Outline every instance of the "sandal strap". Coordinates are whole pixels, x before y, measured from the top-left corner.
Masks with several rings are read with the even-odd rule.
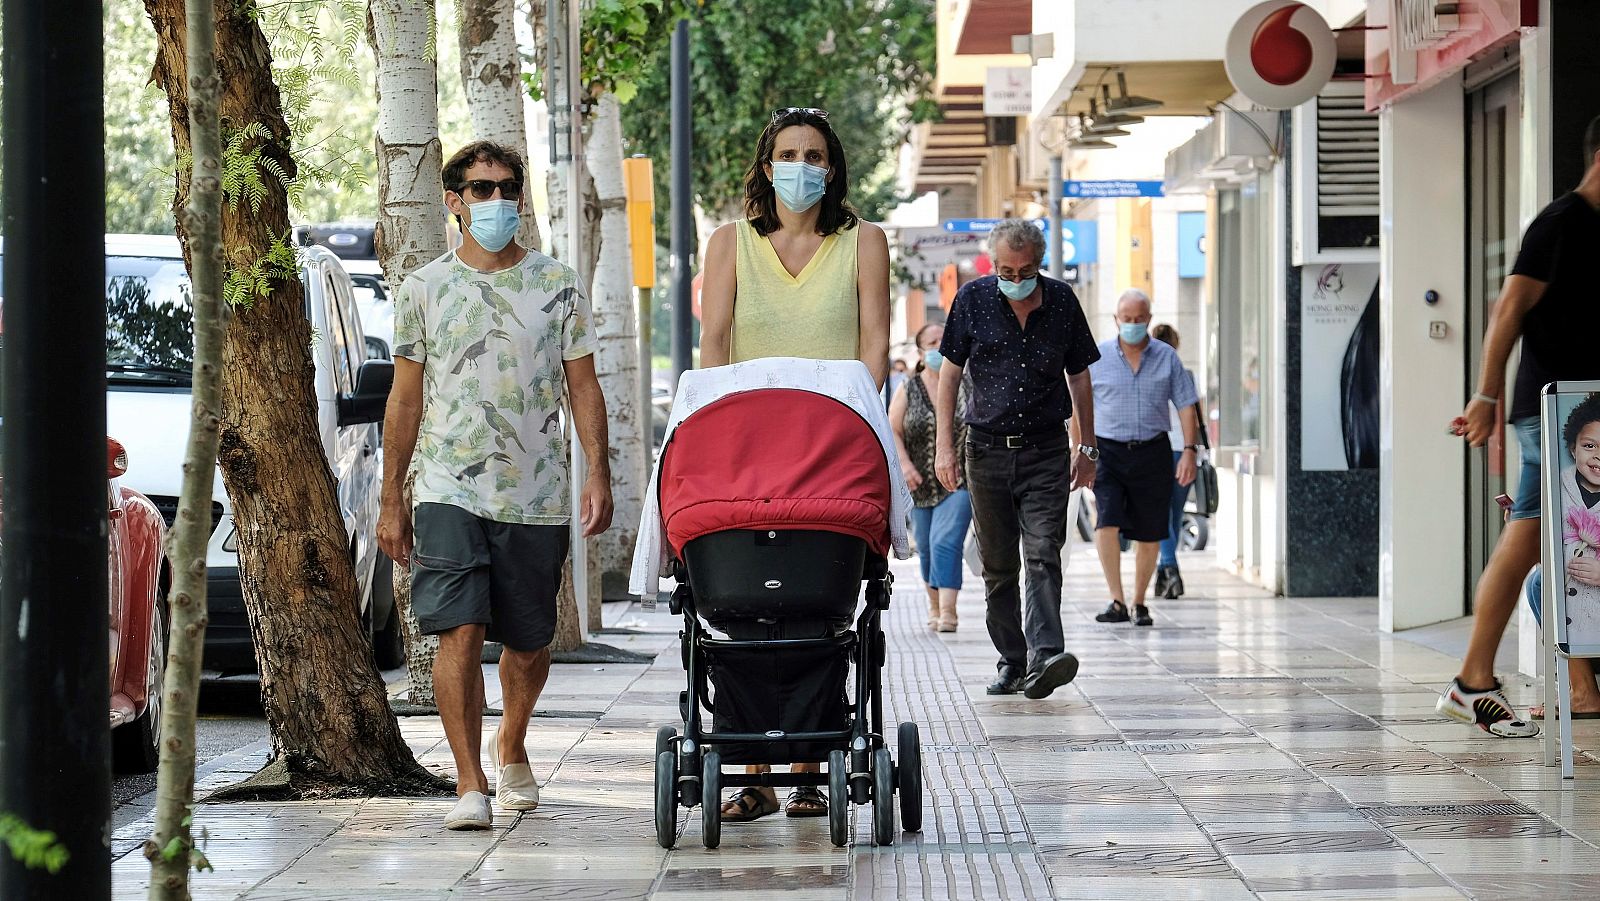
[[[791,802],[800,801],[810,801],[822,803],[826,803],[826,798],[818,788],[813,786],[801,786],[793,789],[787,796],[787,801]]]
[[[739,814],[745,815],[757,812],[764,806],[765,798],[754,786],[746,786],[733,794],[723,803],[732,804],[739,808]]]

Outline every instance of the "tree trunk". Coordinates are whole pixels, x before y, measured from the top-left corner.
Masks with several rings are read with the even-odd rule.
[[[173,580],[168,601],[171,624],[164,684],[155,688],[164,694],[155,820],[151,841],[145,849],[152,868],[149,895],[150,901],[189,901],[189,875],[194,846],[188,813],[193,803],[196,760],[195,725],[207,612],[206,562],[220,422],[219,374],[225,330],[221,299],[223,279],[222,208],[222,143],[218,113],[219,87],[214,53],[215,37],[211,0],[187,0],[188,68],[191,74],[188,104],[193,153],[188,207],[183,216],[189,240],[194,349],[192,368],[192,422],[185,456],[180,503],[168,549]]]
[[[356,580],[316,417],[310,327],[304,311],[304,292],[297,273],[270,281],[270,290],[233,315],[226,333],[222,374],[223,403],[219,461],[238,530],[240,578],[260,669],[262,704],[272,734],[273,761],[312,785],[345,784],[371,789],[420,788],[435,781],[419,767],[402,737],[358,623]],[[295,173],[280,96],[272,75],[270,51],[253,2],[215,0],[221,120],[234,130],[258,123],[269,137],[244,141],[246,153],[256,145],[288,175]],[[236,271],[256,265],[290,232],[285,186],[264,171],[260,205],[240,201],[226,205],[221,218],[226,264]],[[183,3],[178,0],[145,0],[159,40],[153,78],[168,96],[174,145],[180,159],[190,153]],[[189,255],[189,229],[180,218],[177,233]],[[188,185],[179,182],[176,204],[187,202]]]
[[[639,360],[636,304],[634,295],[624,173],[620,106],[614,94],[606,93],[596,103],[585,158],[594,183],[601,217],[601,246],[597,255],[592,297],[595,331],[600,343],[595,363],[608,409],[612,482],[615,511],[612,528],[596,538],[597,577],[606,598],[625,599],[648,475],[647,412],[639,410]]]
[[[561,585],[557,603],[557,626],[550,650],[557,653],[573,651],[586,642],[572,579],[572,558],[579,550],[575,546],[563,566]],[[531,0],[528,18],[539,60],[537,68],[540,76],[542,93],[553,112],[557,101],[551,96],[558,83],[554,76],[556,66],[561,64],[552,49],[557,37],[546,26],[547,0]],[[547,178],[547,213],[551,222],[550,256],[559,258],[565,254],[564,231],[560,231],[558,216],[564,216],[565,180],[558,175],[560,167],[552,167]],[[550,123],[553,129],[555,120],[553,115]],[[576,440],[569,432],[568,440]]]
[[[431,41],[436,21],[433,0],[371,0],[368,10],[368,38],[377,62],[378,117],[375,141],[379,172],[379,213],[376,248],[388,282],[395,290],[412,271],[447,252],[441,176],[442,158],[439,136],[436,62]],[[395,601],[401,617],[411,686],[409,700],[416,704],[434,706],[432,668],[438,645],[437,637],[422,634],[412,608],[409,569],[397,564],[392,571]],[[411,506],[411,480],[407,479],[405,504]]]
[[[521,77],[519,53],[515,35],[515,5],[513,0],[460,0],[459,44],[461,76],[476,138],[493,141],[517,150],[526,162],[529,156],[524,106],[525,92]],[[536,219],[531,210],[522,217],[516,240],[525,247],[537,250],[542,248]],[[534,0],[534,6],[542,5],[543,0]]]
[[[439,636],[422,633],[412,605],[412,582],[409,568],[397,564],[392,569],[392,584],[396,607],[401,617],[404,638],[406,662],[410,685],[407,697],[412,704],[428,707],[437,707],[437,701],[434,692],[433,669],[439,647]],[[413,507],[414,470],[407,475],[402,502],[407,510]]]

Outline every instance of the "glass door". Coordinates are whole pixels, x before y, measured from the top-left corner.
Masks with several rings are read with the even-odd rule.
[[[1469,290],[1467,333],[1468,341],[1463,398],[1475,392],[1480,374],[1484,334],[1493,305],[1514,262],[1519,242],[1520,74],[1514,71],[1468,94],[1469,232],[1468,236]],[[1514,447],[1508,447],[1504,399],[1486,452],[1469,451],[1467,503],[1469,529],[1467,562],[1469,586],[1474,586],[1503,528],[1503,511],[1493,498],[1503,493],[1516,496]],[[1471,590],[1464,600],[1465,612],[1471,614]],[[1514,356],[1506,371],[1514,377],[1517,361]],[[1509,383],[1497,392],[1502,399],[1509,397]]]

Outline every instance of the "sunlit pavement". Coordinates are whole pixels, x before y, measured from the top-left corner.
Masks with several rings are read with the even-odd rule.
[[[1184,558],[1188,597],[1154,604],[1155,628],[1093,623],[1106,599],[1094,558],[1080,549],[1068,570],[1067,644],[1084,662],[1078,681],[1044,701],[984,695],[995,657],[983,627],[981,588],[973,578],[963,595],[960,632],[931,634],[913,565],[896,565],[899,588],[890,614],[889,719],[920,722],[925,750],[926,817],[922,834],[902,833],[894,847],[872,846],[868,807],[854,808],[854,841],[847,850],[830,846],[825,819],[787,820],[782,815],[724,828],[718,851],[701,847],[699,811],[682,811],[678,850],[662,851],[653,838],[651,750],[656,726],[675,722],[682,677],[671,616],[608,605],[606,644],[659,653],[654,665],[558,665],[529,736],[534,771],[547,784],[540,810],[517,817],[498,812],[493,832],[451,834],[440,827],[449,799],[377,799],[315,803],[201,805],[196,815],[215,871],[194,877],[195,898],[301,899],[748,898],[777,893],[790,901],[851,898],[1300,899],[1593,898],[1600,889],[1600,766],[1582,754],[1573,783],[1542,767],[1539,741],[1496,739],[1432,714],[1437,689],[1455,672],[1452,655],[1377,631],[1375,599],[1276,600],[1207,565],[1208,555]],[[149,830],[145,819],[116,830],[116,897],[143,898],[148,865],[136,849]],[[412,717],[401,721],[418,759],[444,773],[451,767],[438,718]],[[220,758],[203,772],[203,790],[235,781],[263,762],[260,744]],[[1579,747],[1600,747],[1600,723],[1577,723]],[[1535,700],[1535,685],[1513,679],[1508,689],[1519,706]]]

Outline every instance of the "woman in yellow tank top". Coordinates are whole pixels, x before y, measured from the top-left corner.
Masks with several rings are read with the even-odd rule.
[[[888,374],[889,292],[889,254],[883,229],[861,220],[847,202],[848,178],[844,150],[822,110],[790,108],[775,111],[762,135],[746,178],[745,219],[718,227],[707,243],[702,291],[701,368],[778,356],[833,360],[858,359],[866,365],[881,389]],[[739,789],[722,807],[723,822],[744,822],[778,812],[777,798],[771,787]],[[828,800],[817,788],[803,787],[791,792],[784,810],[789,817],[827,816]],[[793,764],[793,771],[819,771],[818,764]],[[770,769],[759,764],[750,771]]]
[[[848,178],[843,148],[822,110],[792,108],[776,111],[759,140],[756,156],[746,176],[745,219],[719,227],[707,242],[702,293],[701,367],[708,367],[772,356],[862,360],[881,387],[888,373],[889,254],[883,229],[861,220],[847,202]]]

